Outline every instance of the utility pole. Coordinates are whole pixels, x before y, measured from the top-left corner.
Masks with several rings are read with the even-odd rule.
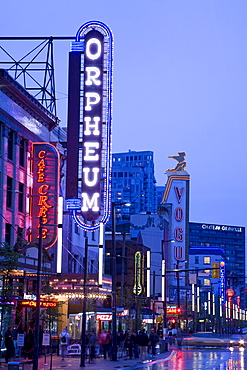
[[[33,370],[38,370],[39,345],[39,330],[40,310],[40,302],[41,282],[41,276],[42,256],[42,225],[43,227],[42,220],[42,215],[40,218],[39,232],[38,253],[38,257],[37,276],[36,297],[35,323],[34,341],[34,345],[33,366]]]
[[[81,358],[80,367],[85,367],[85,361],[86,341],[86,320],[87,292],[87,283],[88,263],[88,239],[86,236],[85,243],[85,247],[84,266],[84,272],[83,291],[84,296],[83,301],[83,306],[82,325],[81,344]]]
[[[113,202],[111,203],[112,219],[112,251],[111,255],[112,269],[112,361],[117,361],[117,332],[116,328],[117,324],[116,311],[116,238],[115,233],[116,229],[115,216],[115,208],[116,204]]]

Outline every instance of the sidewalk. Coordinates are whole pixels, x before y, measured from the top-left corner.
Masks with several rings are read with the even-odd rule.
[[[140,359],[131,359],[131,360],[127,357],[118,359],[118,361],[114,362],[108,359],[104,360],[102,357],[97,359],[92,363],[86,362],[85,369],[94,370],[128,370],[137,368],[142,366]],[[66,357],[64,361],[59,356],[55,355],[52,358],[52,367],[50,361],[50,356],[46,356],[46,365],[45,362],[45,358],[40,356],[39,361],[38,370],[58,370],[68,368],[71,370],[76,370],[80,369],[80,356],[71,356]],[[151,363],[159,362],[163,359],[167,359],[167,360],[175,355],[175,348],[172,347],[169,351],[158,355],[153,359],[149,353],[147,356],[147,363]],[[32,370],[33,365],[28,363],[23,365],[22,368],[24,370]],[[0,366],[1,369],[8,369],[8,365],[1,361]],[[21,364],[19,368],[21,369]],[[15,361],[18,362],[18,360]]]

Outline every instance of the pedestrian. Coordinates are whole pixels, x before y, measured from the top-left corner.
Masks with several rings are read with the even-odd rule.
[[[108,358],[107,357],[108,351],[108,345],[110,340],[110,336],[109,332],[107,332],[104,328],[103,331],[99,333],[99,342],[101,346],[103,354],[104,359]]]
[[[137,338],[137,342],[139,346],[140,350],[140,358],[141,362],[145,361],[146,359],[147,351],[148,341],[149,343],[148,337],[145,331],[145,329],[142,329],[140,333],[138,334]]]
[[[132,334],[133,350],[134,358],[137,359],[139,358],[139,347],[137,341],[137,334],[138,333],[134,332]]]
[[[90,353],[90,359],[91,361],[95,359],[95,350],[97,342],[97,337],[95,331],[96,330],[92,330],[92,332],[90,334],[89,339],[88,343],[89,341]]]
[[[19,357],[19,347],[17,347],[17,342],[18,330],[16,326],[15,325],[12,331],[12,337],[14,344],[15,352],[15,356],[18,357]]]
[[[10,359],[11,358],[15,356],[15,351],[14,344],[12,336],[12,328],[13,327],[9,326],[7,331],[5,333],[5,342],[6,352],[5,357],[5,361],[7,364]]]
[[[67,326],[66,328],[65,326],[60,334],[60,340],[61,350],[62,360],[66,359],[65,358],[66,353],[69,340],[70,335],[69,334],[67,330]]]
[[[173,341],[173,335],[171,330],[170,329],[168,336],[168,340],[170,347],[172,345]]]
[[[149,336],[149,342],[151,346],[152,354],[153,357],[157,356],[156,355],[156,346],[159,341],[159,337],[157,333],[155,331],[153,327],[151,330],[151,332]]]
[[[131,331],[128,331],[125,339],[125,347],[127,350],[128,355],[131,360],[132,358],[132,353],[133,343],[133,339]]]

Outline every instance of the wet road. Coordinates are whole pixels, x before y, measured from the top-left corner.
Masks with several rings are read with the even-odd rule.
[[[165,362],[154,363],[150,363],[144,366],[137,367],[138,369],[145,370],[211,370],[243,370],[247,369],[247,349],[240,351],[237,347],[232,351],[226,348],[219,349],[184,349],[177,351],[176,355],[170,360]]]

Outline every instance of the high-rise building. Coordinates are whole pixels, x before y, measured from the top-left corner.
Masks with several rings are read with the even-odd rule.
[[[226,269],[226,282],[227,286],[235,290],[235,293],[239,295],[241,290],[245,287],[245,228],[238,226],[231,226],[211,224],[208,224],[189,222],[189,242],[190,248],[192,248],[195,253],[196,248],[201,248],[205,251],[204,260],[208,257],[210,253],[207,254],[207,247],[209,251],[213,248],[221,248],[224,253],[224,258]]]
[[[131,214],[144,213],[148,212],[153,213],[157,213],[156,184],[154,170],[153,151],[133,151],[129,150],[128,152],[113,154],[112,171],[112,201],[119,204],[128,202],[131,203],[131,207],[123,206],[117,207],[116,212],[116,216],[119,221],[128,222]]]

